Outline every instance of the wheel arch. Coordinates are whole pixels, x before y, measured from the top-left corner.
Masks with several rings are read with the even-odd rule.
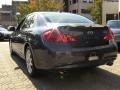
[[[27,47],[31,47],[30,48],[33,54],[32,48],[30,44],[31,43],[26,42],[28,43],[25,43],[24,48],[24,60],[26,57],[26,53]]]
[[[34,69],[34,70],[30,76],[34,77],[35,75],[36,72],[37,74],[37,70],[34,60],[34,56],[32,47],[30,43],[25,43],[24,48],[24,57],[26,61],[26,56],[27,48],[29,47],[30,52],[31,50],[32,57],[32,61]],[[26,62],[26,64],[27,64],[27,63]]]
[[[33,59],[35,59],[35,58],[32,46],[29,42],[26,42],[24,46],[24,59],[26,59],[26,53],[27,47],[29,47],[33,56],[32,55]],[[35,60],[33,60],[33,61],[34,61]]]

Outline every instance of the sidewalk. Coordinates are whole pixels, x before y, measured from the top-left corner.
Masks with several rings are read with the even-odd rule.
[[[27,76],[25,75],[21,69],[19,69],[18,65],[14,62],[10,56],[8,44],[5,44],[8,42],[4,42],[1,44],[0,42],[0,90],[36,90],[35,86],[34,86]]]

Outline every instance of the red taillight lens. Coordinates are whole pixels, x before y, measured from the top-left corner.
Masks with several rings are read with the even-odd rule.
[[[76,41],[74,36],[70,35],[63,35],[63,42],[72,42]]]
[[[70,42],[75,41],[75,38],[73,36],[69,35],[65,35],[61,32],[59,30],[55,29],[56,30],[49,30],[45,32],[44,32],[42,36],[44,41],[51,42]]]
[[[104,40],[110,40],[114,39],[114,35],[112,31],[110,29],[106,34],[104,38]]]

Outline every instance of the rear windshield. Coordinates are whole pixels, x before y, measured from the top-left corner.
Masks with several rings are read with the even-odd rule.
[[[111,28],[120,28],[120,21],[108,21],[107,25]]]
[[[44,15],[48,22],[59,23],[94,23],[92,21],[82,16],[76,14],[66,13],[44,13]]]

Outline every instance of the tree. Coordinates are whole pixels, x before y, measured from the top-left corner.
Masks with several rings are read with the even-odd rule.
[[[59,11],[63,10],[64,4],[64,3],[59,2],[56,0],[29,0],[29,3],[21,3],[17,6],[18,12],[22,13],[21,14],[21,18],[22,17],[32,12],[39,11]]]
[[[94,0],[93,5],[92,3],[92,7],[91,5],[88,10],[90,11],[90,13],[95,21],[100,24],[102,23],[102,0]]]
[[[42,11],[59,11],[63,10],[63,8],[64,4],[59,2],[56,0],[39,0],[39,10]]]

